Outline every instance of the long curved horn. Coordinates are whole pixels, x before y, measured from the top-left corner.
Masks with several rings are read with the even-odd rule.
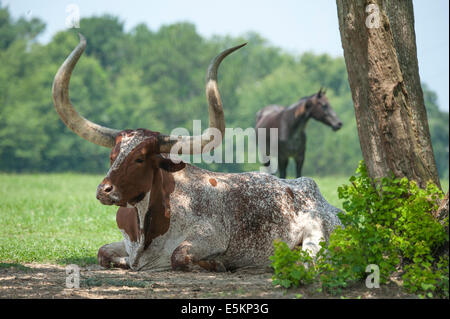
[[[222,52],[213,59],[208,67],[206,79],[206,95],[208,103],[209,119],[209,128],[214,128],[219,130],[221,134],[221,138],[219,141],[215,140],[215,142],[211,149],[205,149],[206,145],[212,142],[213,138],[208,129],[201,136],[174,136],[160,135],[159,138],[160,153],[171,153],[171,149],[175,146],[179,153],[184,150],[188,149],[190,154],[202,153],[218,146],[219,146],[225,134],[225,122],[223,108],[217,84],[217,72],[220,64],[224,58],[233,52],[246,45],[246,43],[240,45],[230,48]],[[197,143],[200,147],[194,147]]]
[[[69,94],[69,83],[72,72],[77,62],[84,51],[86,46],[86,40],[83,35],[79,34],[80,38],[80,42],[60,67],[54,79],[52,91],[53,99],[55,108],[65,125],[78,135],[83,138],[95,144],[110,148],[114,147],[115,143],[115,138],[120,131],[98,125],[80,116],[74,108],[70,101]]]

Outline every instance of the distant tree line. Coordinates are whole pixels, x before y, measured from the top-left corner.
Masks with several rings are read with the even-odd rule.
[[[217,36],[205,39],[197,33],[194,25],[189,23],[165,25],[155,32],[142,23],[125,33],[122,20],[108,15],[81,19],[80,28],[58,32],[45,46],[35,40],[46,26],[40,19],[13,19],[7,7],[0,8],[0,172],[59,172],[64,171],[101,173],[107,170],[109,150],[92,144],[80,138],[65,127],[54,109],[51,93],[53,78],[59,66],[78,43],[77,32],[83,33],[88,42],[86,51],[75,69],[70,86],[72,103],[83,116],[97,123],[119,129],[142,127],[167,134],[177,127],[184,127],[192,131],[193,118],[208,124],[207,106],[204,91],[206,68],[211,58],[224,49],[248,41],[247,46],[224,62],[219,72],[219,86],[224,106],[227,127],[254,128],[256,111],[269,104],[291,105],[302,97],[317,92],[321,86],[326,87],[328,99],[345,125],[335,133],[328,127],[311,120],[306,128],[308,136],[304,175],[351,175],[362,158],[345,64],[342,57],[335,58],[325,54],[302,53],[298,57],[272,45],[256,33],[248,33],[241,37]],[[423,84],[425,98],[434,152],[441,177],[448,178],[449,140],[449,115],[438,108],[436,94]],[[259,164],[203,164],[199,165],[217,171],[245,171],[259,169]]]

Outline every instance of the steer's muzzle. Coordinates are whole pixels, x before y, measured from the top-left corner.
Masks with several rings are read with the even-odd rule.
[[[108,182],[103,181],[97,188],[97,192],[96,197],[102,204],[107,205],[111,205],[119,203],[120,199],[120,198],[115,190],[115,186]]]

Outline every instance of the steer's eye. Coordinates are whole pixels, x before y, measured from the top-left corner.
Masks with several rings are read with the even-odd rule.
[[[134,161],[137,163],[142,163],[145,161],[143,160],[145,159],[139,158]]]

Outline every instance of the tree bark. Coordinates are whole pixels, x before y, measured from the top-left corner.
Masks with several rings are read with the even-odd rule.
[[[435,212],[433,212],[433,217],[437,219],[444,226],[447,233],[449,232],[449,228],[448,225],[444,225],[446,220],[449,216],[449,192],[447,192],[444,198],[441,202],[439,209]]]
[[[443,245],[439,248],[437,252],[437,256],[448,255],[449,253],[449,227],[447,221],[448,221],[449,213],[449,192],[447,192],[444,198],[441,203],[439,208],[437,211],[433,212],[433,217],[437,219],[444,227],[445,230],[447,234],[447,236],[446,240]]]
[[[388,176],[392,173],[397,177],[406,177],[417,182],[420,187],[425,187],[430,180],[440,187],[440,183],[432,147],[422,89],[420,83],[415,38],[413,8],[411,0],[337,0],[339,24],[343,49],[354,106],[362,154],[368,169],[369,176],[376,178]]]

